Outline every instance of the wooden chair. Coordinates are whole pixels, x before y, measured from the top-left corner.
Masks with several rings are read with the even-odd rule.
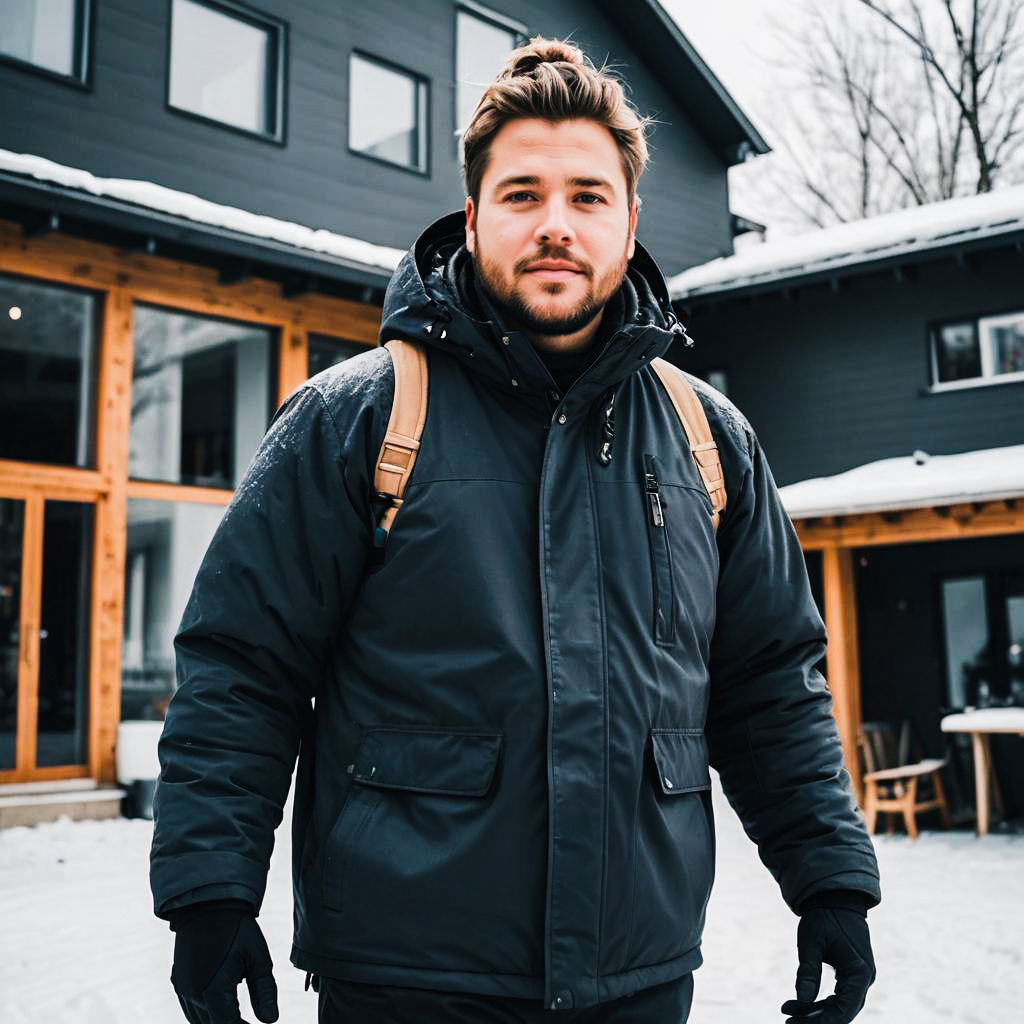
[[[941,778],[941,771],[948,759],[924,759],[910,764],[910,737],[909,722],[902,723],[898,743],[893,728],[888,723],[866,722],[858,732],[858,743],[864,761],[865,815],[868,832],[874,833],[878,812],[889,814],[886,834],[893,834],[894,827],[893,814],[902,813],[908,835],[915,839],[918,834],[916,818],[919,813],[934,809],[939,810],[945,828],[950,828],[950,815]],[[931,793],[923,796],[919,791],[919,782],[930,785]]]

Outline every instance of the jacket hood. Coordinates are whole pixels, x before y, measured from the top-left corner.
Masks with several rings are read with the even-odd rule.
[[[472,272],[472,259],[465,247],[465,214],[460,211],[443,217],[428,227],[401,261],[388,285],[383,308],[380,343],[396,337],[414,339],[456,355],[470,370],[487,377],[495,386],[528,399],[540,400],[556,386],[545,365],[524,332],[509,330],[491,317],[467,294],[465,280]],[[689,340],[673,313],[664,277],[647,250],[638,241],[622,285],[605,310],[605,316],[614,316],[617,321],[600,354],[571,389],[574,401],[588,401],[601,391],[615,385],[666,350],[676,338]]]

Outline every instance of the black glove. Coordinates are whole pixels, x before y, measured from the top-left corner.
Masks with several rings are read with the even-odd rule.
[[[246,980],[253,1009],[259,1021],[269,1024],[278,1020],[277,992],[269,949],[250,905],[240,900],[220,900],[186,906],[170,913],[171,930],[176,934],[171,981],[189,1024],[243,1024],[237,997],[237,987],[242,978]]]
[[[849,1024],[862,1009],[868,989],[875,979],[876,973],[866,918],[867,900],[861,893],[839,891],[819,894],[802,905],[797,938],[799,961],[796,982],[797,999],[782,1004],[781,1012],[790,1015],[785,1024]],[[822,962],[832,965],[836,972],[836,993],[815,1002],[820,987]]]

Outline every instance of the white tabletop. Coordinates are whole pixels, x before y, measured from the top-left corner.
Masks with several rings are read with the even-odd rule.
[[[941,729],[945,732],[989,732],[1024,733],[1024,707],[1008,707],[1006,708],[984,708],[948,715],[941,719]]]

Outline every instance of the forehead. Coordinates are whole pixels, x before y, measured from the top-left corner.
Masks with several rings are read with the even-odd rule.
[[[483,190],[504,178],[533,176],[548,180],[601,176],[625,193],[626,181],[620,153],[612,135],[605,126],[590,120],[572,120],[553,123],[542,119],[516,119],[504,124],[491,142],[488,163],[481,184]]]

